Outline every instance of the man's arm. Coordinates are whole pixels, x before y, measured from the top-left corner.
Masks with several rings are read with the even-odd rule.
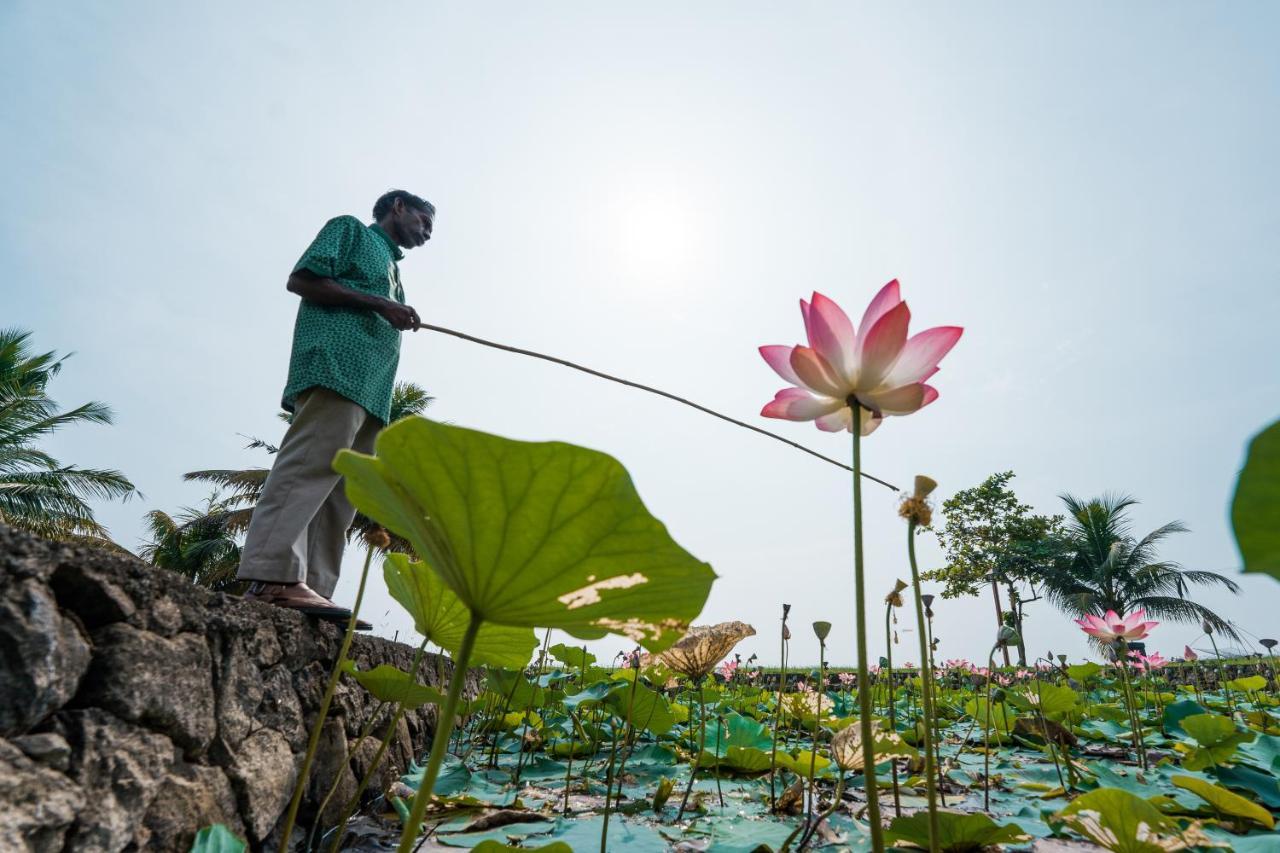
[[[287,289],[305,299],[319,305],[369,310],[379,314],[398,330],[417,330],[421,322],[417,312],[410,306],[388,299],[364,293],[342,285],[333,279],[318,276],[303,268],[292,273],[287,281]]]

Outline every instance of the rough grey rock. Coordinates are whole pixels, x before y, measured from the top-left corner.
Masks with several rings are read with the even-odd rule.
[[[72,748],[72,758],[69,775],[87,796],[68,838],[68,847],[80,850],[120,851],[134,842],[140,819],[151,805],[162,782],[175,762],[175,747],[167,737],[119,719],[100,709],[60,711],[58,722]]]
[[[74,620],[64,617],[49,589],[33,579],[24,579],[0,588],[0,671],[4,677],[0,679],[0,736],[22,734],[64,704],[74,695],[90,661],[90,647]]]
[[[186,849],[190,836],[205,825],[222,821],[256,845],[273,835],[288,804],[325,683],[340,646],[341,630],[299,614],[199,588],[181,577],[120,555],[47,542],[0,525],[0,738],[0,793],[0,849],[56,850]],[[375,704],[356,684],[344,678],[335,695],[316,768],[300,810],[303,828],[335,778],[340,781],[333,812],[351,795],[377,744],[353,746]],[[428,707],[402,717],[371,795],[429,749],[435,713]],[[362,670],[385,663],[409,670],[416,650],[378,637],[356,636],[350,656]],[[423,663],[420,679],[431,685],[451,676],[451,665],[431,655]]]
[[[216,767],[183,763],[175,766],[162,783],[143,819],[137,844],[145,850],[188,851],[198,829],[219,822],[243,839],[245,833],[236,798],[226,774]]]
[[[309,803],[321,803],[337,780],[337,787],[319,817],[322,825],[329,826],[335,825],[341,816],[344,805],[354,793],[358,782],[352,770],[346,735],[342,719],[328,719],[322,729],[306,798]],[[307,809],[308,822],[314,822],[316,809]]]
[[[242,817],[251,838],[256,841],[267,837],[290,802],[302,756],[296,759],[286,739],[280,733],[270,729],[261,729],[245,739],[227,772],[237,796]]]
[[[33,761],[11,743],[0,739],[0,837],[6,850],[59,851],[63,849],[65,835],[84,805],[85,793],[68,777]]]
[[[77,705],[104,708],[123,719],[165,732],[192,757],[204,751],[216,732],[210,654],[203,635],[181,634],[171,639],[135,628],[125,623],[116,623],[93,632],[94,655],[76,700]]]
[[[52,732],[30,734],[16,737],[11,740],[27,757],[38,763],[60,772],[66,772],[70,765],[71,749],[64,737]]]

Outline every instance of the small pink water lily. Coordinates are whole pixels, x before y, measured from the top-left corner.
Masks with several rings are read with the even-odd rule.
[[[1198,655],[1188,644],[1184,648],[1184,661],[1194,661],[1198,660]]]
[[[1141,640],[1148,636],[1150,630],[1157,626],[1158,622],[1145,620],[1145,609],[1140,609],[1125,617],[1118,615],[1114,610],[1110,610],[1102,617],[1090,614],[1081,619],[1074,620],[1086,634],[1107,643],[1111,643],[1120,640],[1130,641]]]
[[[869,435],[887,415],[909,415],[937,399],[938,391],[924,382],[939,370],[938,364],[960,338],[963,328],[954,326],[934,327],[907,338],[910,311],[900,296],[897,279],[884,286],[871,301],[856,331],[847,314],[832,300],[817,292],[800,304],[809,346],[772,345],[759,347],[764,360],[792,387],[781,390],[761,411],[762,416],[797,421],[814,421],[819,429],[830,432],[853,431],[852,398],[871,414],[862,416],[861,435]]]

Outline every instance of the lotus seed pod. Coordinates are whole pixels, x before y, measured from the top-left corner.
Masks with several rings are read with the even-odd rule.
[[[1264,647],[1270,651],[1272,649],[1277,645],[1277,640],[1273,639],[1262,639],[1258,642]]]
[[[815,634],[820,641],[824,643],[832,627],[831,622],[822,621],[815,621],[812,625]]]
[[[921,600],[925,608],[931,608],[932,604],[935,599],[935,594],[921,594]]]
[[[928,476],[922,475],[916,475],[914,481],[914,497],[921,499],[927,498],[937,487],[937,482]]]
[[[380,550],[385,550],[389,548],[391,544],[391,539],[387,531],[380,526],[373,528],[365,533],[364,540],[369,547]]]

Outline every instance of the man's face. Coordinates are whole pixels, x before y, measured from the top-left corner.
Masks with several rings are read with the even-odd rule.
[[[396,199],[392,210],[391,235],[402,248],[411,249],[422,245],[430,239],[433,227],[432,217],[427,213],[404,203],[403,199]]]

